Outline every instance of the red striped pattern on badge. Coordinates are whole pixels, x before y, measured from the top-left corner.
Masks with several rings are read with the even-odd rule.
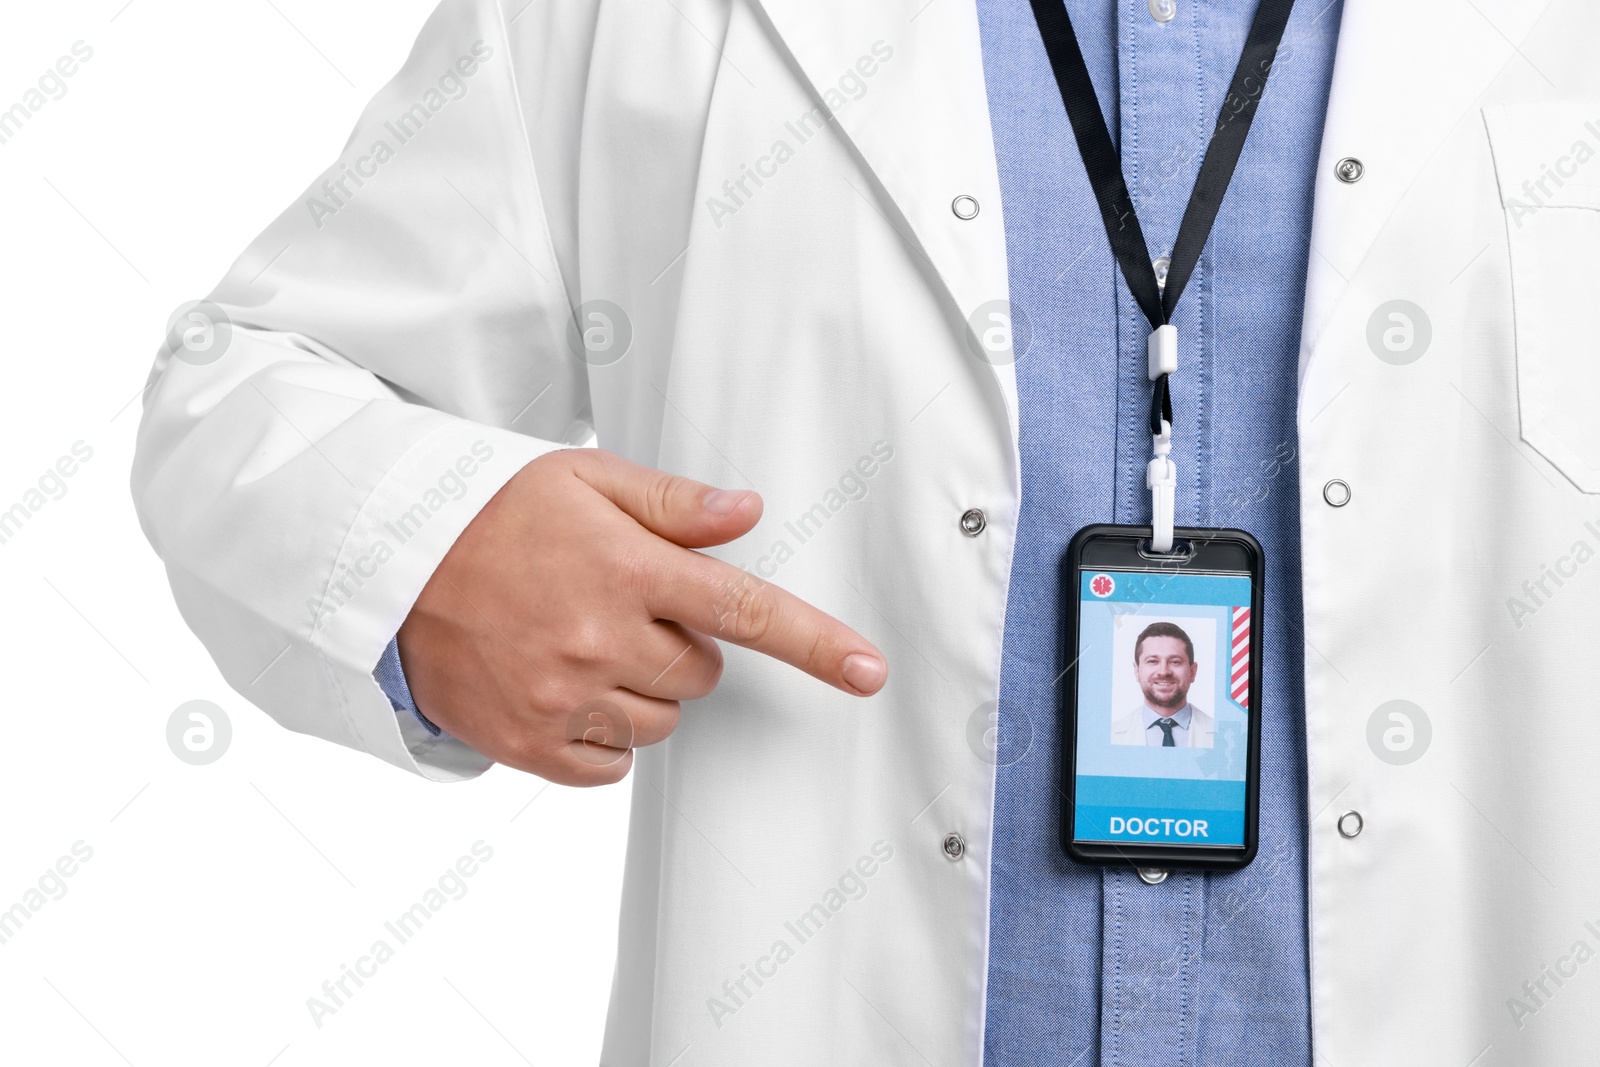
[[[1247,607],[1232,607],[1232,612],[1231,699],[1246,710],[1249,706],[1249,690],[1251,610]]]

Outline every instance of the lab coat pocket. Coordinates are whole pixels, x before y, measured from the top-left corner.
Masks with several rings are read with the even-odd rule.
[[[1600,392],[1600,330],[1594,312],[1600,244],[1600,99],[1539,101],[1483,109],[1507,228],[1514,312],[1520,436],[1584,493],[1600,493],[1600,438],[1595,409]]]

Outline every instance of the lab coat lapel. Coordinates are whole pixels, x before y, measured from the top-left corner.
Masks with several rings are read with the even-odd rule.
[[[1441,145],[1464,123],[1480,122],[1478,101],[1511,63],[1526,65],[1528,78],[1542,78],[1512,43],[1521,40],[1536,22],[1545,5],[1522,10],[1503,5],[1489,15],[1471,4],[1448,16],[1424,0],[1345,0],[1315,186],[1312,235],[1301,351],[1301,381],[1325,326],[1388,220]],[[1355,182],[1340,181],[1335,167],[1345,157],[1361,161],[1362,173]]]
[[[880,43],[893,53],[866,82],[866,92],[834,111],[839,128],[858,153],[876,186],[857,189],[894,227],[952,300],[952,313],[967,322],[987,302],[1009,298],[999,184],[987,106],[977,15],[973,0],[900,0],[875,4],[852,0],[758,0],[775,31],[819,99],[839,101],[839,80]],[[1009,358],[989,358],[1006,403],[1014,435],[1016,426],[1015,376]],[[978,203],[978,216],[967,221],[956,216],[952,202],[963,195]]]

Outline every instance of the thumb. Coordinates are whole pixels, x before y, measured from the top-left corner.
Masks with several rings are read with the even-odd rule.
[[[574,464],[575,474],[648,530],[683,547],[695,548],[723,544],[750,531],[762,515],[762,500],[754,490],[719,489],[697,481],[638,464],[607,450],[581,449],[590,454]]]

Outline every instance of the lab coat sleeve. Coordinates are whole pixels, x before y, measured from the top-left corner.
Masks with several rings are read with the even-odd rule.
[[[458,535],[496,491],[529,460],[589,436],[585,365],[568,348],[571,266],[556,249],[571,247],[571,206],[554,202],[572,189],[586,51],[581,3],[557,3],[528,15],[512,48],[508,18],[495,0],[448,0],[432,16],[400,74],[371,102],[338,160],[236,262],[209,299],[167,334],[146,386],[131,486],[142,529],[164,562],[178,608],[233,688],[289,729],[336,741],[438,781],[481,774],[490,761],[447,734],[435,737],[413,718],[397,716],[371,672],[431,574]],[[563,37],[545,49],[527,46],[545,30]]]

